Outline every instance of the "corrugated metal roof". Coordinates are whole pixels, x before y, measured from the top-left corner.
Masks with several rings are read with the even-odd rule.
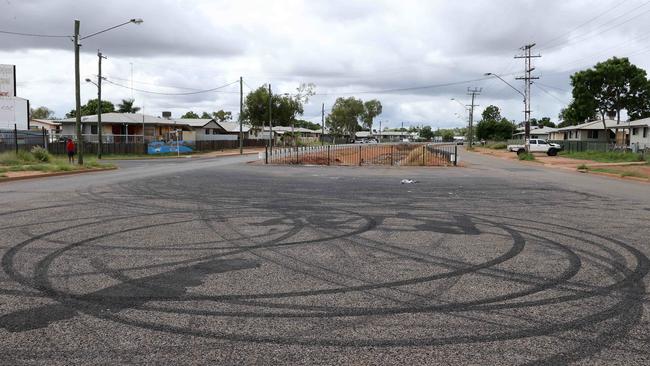
[[[603,124],[602,120],[595,120],[597,121],[592,121],[584,123],[579,125],[569,126],[562,128],[557,129],[557,131],[581,130],[603,130]],[[607,128],[614,128],[623,126],[623,122],[619,125],[617,125],[617,120],[607,119],[605,121]]]
[[[166,119],[159,117],[137,113],[123,113],[111,112],[109,113],[102,113],[102,123],[121,123],[125,124],[132,123],[143,123],[143,118],[145,124],[162,124],[167,125],[182,124],[172,119]],[[83,116],[81,118],[81,122],[97,122],[97,114],[93,115]],[[72,123],[76,122],[76,118],[69,118],[59,121],[62,123]]]

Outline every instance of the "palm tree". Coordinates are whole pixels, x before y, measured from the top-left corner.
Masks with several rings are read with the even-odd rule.
[[[118,112],[121,113],[136,113],[142,108],[138,107],[134,107],[133,105],[134,103],[134,99],[123,99],[121,104],[118,104]]]

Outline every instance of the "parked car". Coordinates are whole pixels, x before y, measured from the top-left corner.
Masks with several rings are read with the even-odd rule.
[[[561,145],[554,143],[550,143],[545,140],[539,139],[529,139],[529,152],[534,153],[545,153],[549,156],[556,156],[558,152],[562,150]],[[518,155],[526,152],[526,145],[518,145],[508,145],[506,150],[513,152],[517,152]]]

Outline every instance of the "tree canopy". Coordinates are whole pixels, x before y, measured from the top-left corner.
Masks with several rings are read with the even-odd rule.
[[[479,139],[490,140],[505,140],[511,138],[513,133],[515,130],[515,124],[502,117],[499,108],[493,105],[489,105],[482,113],[482,120],[477,123],[475,130],[476,137]]]
[[[375,99],[364,102],[364,113],[362,118],[363,122],[363,127],[371,130],[373,124],[374,118],[382,113],[382,103],[378,100]]]
[[[291,126],[294,122],[296,118],[304,113],[303,106],[313,94],[314,84],[306,84],[302,83],[297,89],[297,93],[293,95],[273,94],[271,98],[271,117],[274,126]],[[268,86],[264,85],[248,94],[244,101],[243,118],[248,120],[254,126],[260,126],[268,124],[269,116],[269,95]]]
[[[420,129],[419,134],[420,137],[425,140],[430,140],[434,137],[434,133],[432,130],[431,126],[425,126]]]
[[[339,97],[335,102],[329,114],[326,119],[326,124],[334,136],[348,135],[353,136],[357,131],[361,129],[360,123],[364,116],[365,108],[362,100],[351,97],[345,98]]]
[[[539,128],[548,127],[555,128],[556,124],[551,121],[550,117],[544,117],[540,119],[532,118],[531,117],[530,122],[531,126],[534,126]]]
[[[44,106],[41,106],[35,109],[32,108],[30,111],[31,118],[36,119],[52,119],[54,116],[54,111],[53,111],[48,108]]]
[[[614,57],[603,62],[598,63],[592,68],[580,71],[571,76],[572,93],[573,101],[561,111],[560,117],[563,121],[562,126],[579,124],[598,115],[604,120],[605,116],[616,117],[620,121],[621,110],[626,110],[628,115],[631,119],[636,119],[650,116],[650,83],[647,78],[646,71],[630,63],[628,58],[620,58]]]
[[[136,113],[142,109],[139,107],[135,107],[134,104],[135,99],[122,99],[122,101],[117,107],[117,112],[120,113]]]
[[[81,106],[81,116],[94,115],[98,114],[97,113],[98,99],[90,99],[86,104]],[[110,101],[102,100],[101,105],[101,112],[106,113],[115,112],[115,106]],[[76,110],[72,109],[69,113],[65,114],[67,118],[71,118],[76,117]]]
[[[183,116],[182,114],[181,119],[199,119],[200,117],[198,114],[192,111],[187,111]]]

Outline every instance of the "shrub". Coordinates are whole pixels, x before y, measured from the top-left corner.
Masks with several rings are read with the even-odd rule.
[[[578,170],[588,170],[589,168],[586,164],[582,164],[578,166],[577,169]]]
[[[522,153],[517,155],[519,160],[531,161],[535,160],[535,158],[533,154],[529,153]]]
[[[39,146],[36,146],[31,149],[31,153],[35,159],[41,162],[46,162],[46,163],[51,161],[51,156],[49,152],[44,148]]]
[[[507,148],[507,144],[502,142],[498,143],[494,143],[487,146],[488,148],[493,149],[505,149]]]
[[[34,156],[29,152],[28,151],[20,150],[16,153],[16,156],[20,162],[27,163],[34,162],[35,160]]]
[[[14,152],[6,152],[1,154],[0,155],[0,165],[5,165],[9,166],[16,165],[21,163],[20,161]]]

